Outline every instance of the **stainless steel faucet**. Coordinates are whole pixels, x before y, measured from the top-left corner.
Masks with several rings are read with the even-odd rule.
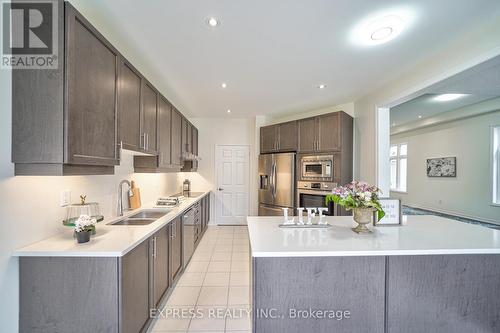
[[[128,190],[128,194],[129,196],[133,196],[133,192],[131,188],[131,183],[127,180],[123,180],[119,183],[118,192],[118,208],[117,212],[118,216],[123,216],[123,210],[124,212],[123,203],[123,197],[122,186],[123,184],[127,184],[129,189]]]

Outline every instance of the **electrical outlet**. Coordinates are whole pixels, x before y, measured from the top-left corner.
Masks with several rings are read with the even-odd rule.
[[[65,190],[60,192],[60,206],[63,207],[69,205],[71,202],[71,191],[67,190]]]

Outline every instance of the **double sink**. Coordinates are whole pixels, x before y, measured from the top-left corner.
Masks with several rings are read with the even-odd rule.
[[[155,209],[153,210],[143,210],[135,214],[128,217],[109,224],[112,225],[120,225],[141,226],[148,225],[156,221],[170,212],[172,210],[166,209],[159,210]]]

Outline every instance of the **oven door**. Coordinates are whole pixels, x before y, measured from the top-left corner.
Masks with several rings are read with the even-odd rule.
[[[321,191],[307,190],[303,190],[299,189],[297,197],[298,197],[297,207],[302,207],[306,208],[310,207],[317,208],[328,208],[328,211],[324,212],[324,215],[332,216],[336,215],[335,209],[336,205],[331,201],[327,206],[326,201],[326,196],[329,192],[328,193]]]

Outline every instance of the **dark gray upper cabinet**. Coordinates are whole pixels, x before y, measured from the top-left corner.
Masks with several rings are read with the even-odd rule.
[[[165,172],[180,171],[183,165],[183,156],[193,153],[193,141],[193,127],[178,110],[172,111],[170,104],[146,78],[129,62],[68,2],[57,1],[58,11],[58,50],[59,68],[49,70],[13,69],[12,74],[12,161],[15,165],[15,175],[75,175],[114,174],[114,166],[120,163],[120,148],[148,154],[133,160],[137,172]]]
[[[141,132],[140,125],[142,120],[141,103],[141,94],[142,76],[134,67],[123,58],[122,57],[120,62],[119,81],[118,107],[119,111],[119,131],[122,148],[130,150],[138,151],[142,149],[141,144]]]
[[[310,152],[322,152],[343,151],[352,146],[352,128],[353,124],[352,117],[341,111],[337,112],[326,114],[311,118],[303,119],[298,121],[298,151],[307,153]]]
[[[159,99],[158,118],[158,151],[158,163],[160,168],[170,168],[172,164],[171,163],[171,128],[172,124],[171,119],[171,105],[164,97],[160,95]]]
[[[336,113],[328,114],[317,117],[318,135],[317,133],[318,139],[317,150],[322,151],[340,150],[340,136],[341,132],[340,121],[340,113],[338,112]]]
[[[183,131],[182,130],[183,118],[181,113],[177,109],[173,108],[172,110],[171,141],[171,164],[180,168],[182,165],[182,135]]]
[[[181,116],[169,102],[165,97],[160,94],[158,98],[157,129],[158,155],[149,156],[134,156],[134,168],[136,173],[160,173],[177,172],[181,170],[180,161],[180,133],[180,127],[176,129],[176,122],[180,122]],[[176,134],[179,137],[176,139]]]
[[[111,166],[119,164],[117,141],[117,106],[116,101],[119,52],[100,35],[77,11],[67,10],[66,15],[66,94],[66,119],[65,162],[69,164],[86,164],[107,165]]]
[[[260,149],[261,153],[273,152],[277,150],[277,126],[275,125],[271,125],[269,126],[265,126],[260,128]]]
[[[192,152],[195,157],[198,157],[199,150],[198,149],[198,130],[197,128],[193,126],[192,129]],[[193,161],[193,170],[191,171],[197,171],[198,165],[198,160],[196,159],[194,160]]]
[[[158,94],[155,88],[150,83],[143,79],[142,92],[142,109],[143,113],[142,118],[142,146],[145,152],[156,154],[157,152],[157,122],[158,100]]]
[[[278,147],[278,151],[282,152],[289,151],[293,151],[297,150],[297,123],[294,121],[288,122],[279,124],[277,131],[278,137],[278,141],[277,145]]]
[[[278,152],[297,151],[297,123],[294,121],[289,122],[273,125],[261,127],[260,131],[261,153],[274,152]]]
[[[190,154],[192,153],[192,125],[184,116],[182,119],[182,156],[185,157]]]
[[[316,151],[317,137],[317,127],[316,129],[317,122],[317,118],[309,118],[305,119],[298,120],[298,152],[311,152]]]
[[[117,79],[119,67],[119,52],[79,13],[69,4],[58,2],[59,10],[59,37],[59,68],[54,70],[32,70],[14,69],[12,73],[12,103],[13,123],[12,160],[15,164],[15,175],[62,175],[85,174],[113,174],[115,165],[119,164],[119,156],[117,118]]]

